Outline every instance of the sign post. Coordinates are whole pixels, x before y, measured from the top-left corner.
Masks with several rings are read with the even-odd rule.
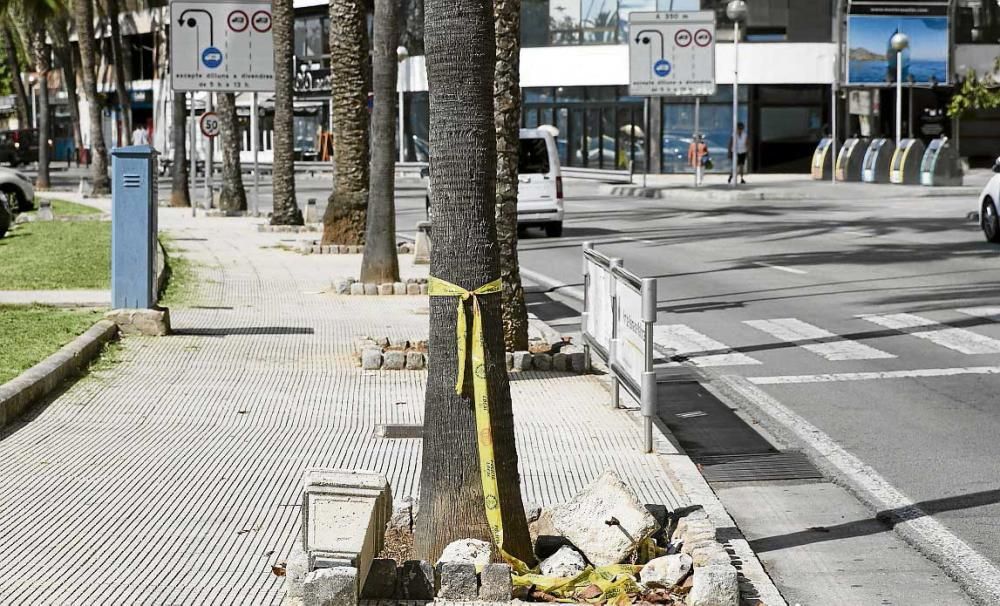
[[[710,96],[716,93],[715,68],[715,41],[716,19],[714,11],[691,11],[687,12],[629,12],[629,95],[647,97],[646,167],[644,174],[648,173],[653,144],[653,133],[649,132],[649,111],[659,111],[659,105],[650,110],[652,97],[696,97]],[[699,125],[696,120],[695,131],[692,135],[695,146]],[[696,166],[696,185],[699,183]]]

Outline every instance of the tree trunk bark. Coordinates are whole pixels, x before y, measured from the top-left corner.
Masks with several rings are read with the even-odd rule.
[[[496,145],[492,99],[495,53],[492,1],[488,0],[427,0],[425,41],[430,99],[430,130],[432,197],[433,204],[431,275],[466,289],[475,290],[499,277],[499,250],[496,242],[495,209]],[[485,513],[473,406],[468,396],[472,382],[469,371],[463,397],[455,393],[458,360],[456,343],[457,297],[431,296],[430,301],[430,356],[426,392],[423,451],[420,487],[421,509],[416,525],[414,551],[417,557],[434,562],[448,543],[463,537],[493,540]],[[505,363],[500,297],[494,294],[480,296],[491,424],[505,551],[529,564],[533,559],[518,477],[511,398]]]
[[[173,149],[172,170],[172,181],[170,205],[174,207],[190,207],[191,203],[189,187],[189,165],[186,152],[187,132],[187,112],[186,93],[176,91],[173,95],[172,130]]]
[[[125,64],[126,60],[122,42],[119,19],[119,0],[106,0],[106,4],[110,28],[110,34],[112,53],[112,59],[114,63],[114,77],[118,100],[122,118],[122,128],[125,134],[126,145],[131,144],[132,124],[132,113]]]
[[[37,190],[46,190],[50,188],[50,163],[48,142],[51,137],[49,115],[49,100],[48,75],[50,68],[49,49],[45,42],[45,33],[44,26],[40,23],[33,23],[31,44],[35,62],[36,72],[39,80],[38,107],[38,171],[35,184]]]
[[[69,21],[64,17],[54,22],[49,30],[53,40],[53,50],[62,71],[64,87],[67,95],[68,107],[71,119],[74,144],[74,148],[78,154],[83,145],[77,83],[76,78],[77,70],[74,63],[75,58],[73,48],[69,40],[68,29]]]
[[[503,286],[502,295],[504,338],[507,351],[524,351],[528,349],[528,322],[526,306],[519,270],[517,217],[519,142],[521,103],[519,75],[520,31],[520,0],[495,0],[494,14],[495,18],[496,50],[494,93],[494,104],[497,150],[496,217],[498,242],[500,250],[500,269]]]
[[[273,132],[273,166],[272,170],[273,192],[273,210],[270,223],[274,225],[304,225],[303,216],[297,204],[294,176],[293,88],[294,82],[293,62],[294,18],[293,0],[272,0],[272,27],[274,46],[274,60],[275,82]]]
[[[108,154],[103,132],[102,110],[97,90],[96,71],[97,65],[96,44],[94,36],[92,0],[76,0],[73,2],[74,18],[78,34],[81,57],[81,69],[85,96],[88,101],[90,128],[92,172],[92,195],[103,196],[110,194],[110,181],[108,173]]]
[[[29,103],[21,76],[21,69],[18,59],[14,38],[9,25],[3,24],[0,28],[0,42],[8,70],[11,74],[11,80],[15,101],[16,112],[18,116],[19,128],[30,128]]]
[[[360,278],[362,282],[379,284],[399,281],[399,273],[395,229],[394,184],[396,121],[396,91],[398,64],[397,54],[398,36],[398,0],[375,0],[373,32],[373,88],[374,94],[371,131],[372,143],[369,196],[365,242]]]
[[[222,175],[222,189],[220,195],[219,208],[224,211],[247,211],[247,199],[242,177],[240,157],[241,141],[241,131],[237,114],[235,93],[221,93],[218,97],[218,111],[221,128],[221,149],[223,158]]]
[[[368,196],[369,172],[369,143],[367,95],[370,89],[368,54],[369,50],[365,10],[367,3],[356,0],[330,0],[330,33],[331,91],[333,106],[334,188],[324,215],[323,244],[364,244]]]

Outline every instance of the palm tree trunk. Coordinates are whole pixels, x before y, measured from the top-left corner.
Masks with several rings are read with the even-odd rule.
[[[221,149],[223,158],[222,175],[223,186],[220,195],[219,208],[224,211],[247,211],[247,199],[242,177],[240,158],[241,140],[242,131],[239,126],[235,97],[235,93],[221,93],[218,97],[218,111],[221,127]]]
[[[103,132],[102,111],[97,91],[96,72],[97,57],[95,47],[92,0],[76,0],[73,2],[74,18],[77,29],[80,47],[82,75],[85,96],[88,102],[90,127],[92,171],[92,195],[103,196],[110,194],[110,181],[108,173],[108,156]]]
[[[272,30],[274,49],[274,61],[275,83],[273,133],[273,211],[270,223],[276,225],[302,225],[304,221],[296,200],[294,173],[293,106],[293,77],[294,12],[292,0],[272,0]]]
[[[50,24],[49,31],[53,41],[53,50],[62,71],[64,87],[66,92],[73,132],[74,148],[78,152],[83,147],[77,83],[76,78],[77,70],[75,66],[75,53],[69,40],[68,29],[69,21],[63,17]]]
[[[471,291],[499,278],[499,252],[496,242],[495,209],[496,147],[492,99],[495,54],[492,0],[427,0],[425,45],[430,96],[430,149],[433,205],[431,275]],[[430,301],[430,356],[426,392],[421,480],[421,510],[416,524],[414,552],[418,558],[435,561],[447,543],[464,537],[492,539],[486,517],[477,451],[477,433],[472,402],[455,392],[458,360],[456,342],[457,301],[455,297],[431,296]],[[485,376],[488,382],[488,403],[495,454],[495,468],[504,533],[504,550],[529,563],[533,558],[519,485],[510,389],[505,365],[500,296],[480,295],[485,351]]]
[[[38,172],[36,178],[36,188],[40,190],[47,190],[50,186],[49,140],[51,136],[49,117],[49,99],[48,76],[50,69],[49,49],[45,42],[45,33],[44,26],[40,23],[33,23],[31,47],[39,82],[38,105]]]
[[[15,105],[18,117],[19,128],[30,128],[31,121],[28,108],[29,104],[23,82],[21,78],[21,71],[13,35],[8,24],[4,23],[0,27],[0,49],[4,54],[8,70],[11,76],[12,87],[15,99]]]
[[[331,90],[333,106],[333,137],[335,170],[334,187],[324,217],[323,244],[350,244],[364,244],[369,182],[369,154],[367,94],[369,90],[368,66],[368,44],[364,3],[357,0],[329,0],[330,36]]]
[[[495,18],[496,54],[494,92],[494,103],[497,152],[496,218],[498,243],[500,250],[500,270],[503,283],[503,320],[505,345],[508,351],[524,351],[528,349],[528,321],[525,299],[519,271],[517,221],[519,134],[521,111],[521,101],[519,76],[520,28],[520,0],[495,0],[494,14]]]
[[[126,140],[130,139],[132,131],[132,115],[130,94],[128,90],[125,65],[126,61],[123,49],[119,19],[119,0],[106,0],[107,15],[109,20],[112,55],[114,66],[113,72],[119,105],[122,117],[122,126]]]
[[[173,96],[172,128],[173,150],[172,173],[172,183],[170,205],[176,207],[190,207],[191,203],[189,187],[189,171],[186,151],[187,129],[187,115],[186,92],[175,92]]]
[[[368,209],[364,251],[360,276],[361,281],[379,284],[399,281],[399,273],[395,229],[394,187],[396,112],[396,91],[398,64],[397,52],[398,40],[398,0],[375,0],[373,32],[373,81],[374,101],[371,132],[372,147]]]

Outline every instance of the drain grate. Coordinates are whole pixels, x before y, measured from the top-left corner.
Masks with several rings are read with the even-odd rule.
[[[795,451],[783,451],[785,452],[705,456],[698,457],[694,460],[701,466],[702,473],[707,481],[716,483],[822,479],[822,475],[802,452]]]

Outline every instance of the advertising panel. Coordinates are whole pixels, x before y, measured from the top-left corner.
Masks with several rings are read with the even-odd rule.
[[[602,357],[607,358],[611,343],[613,326],[613,321],[612,299],[613,295],[611,274],[608,268],[591,259],[587,259],[587,270],[588,280],[586,296],[587,300],[587,323],[584,328],[587,334],[593,341]]]
[[[646,324],[643,320],[643,309],[641,292],[633,288],[622,279],[614,280],[616,299],[615,327],[616,343],[613,365],[636,395],[642,383],[642,376],[645,371],[646,356],[645,347]]]
[[[904,84],[926,85],[945,84],[949,82],[949,24],[948,3],[854,2],[850,5],[847,20],[848,59],[847,64],[847,85],[882,86],[895,83],[897,71],[897,53],[891,48],[890,39],[898,32],[907,34],[910,46],[902,52],[902,80]]]

